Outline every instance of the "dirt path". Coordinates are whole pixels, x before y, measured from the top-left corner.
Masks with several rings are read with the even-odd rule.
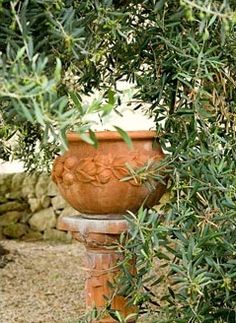
[[[83,311],[83,293],[84,279],[85,275],[81,268],[83,265],[82,261],[84,249],[79,243],[67,244],[52,244],[40,242],[21,242],[5,240],[0,243],[11,252],[7,255],[3,256],[5,263],[1,263],[0,274],[0,323],[79,323],[79,318]]]

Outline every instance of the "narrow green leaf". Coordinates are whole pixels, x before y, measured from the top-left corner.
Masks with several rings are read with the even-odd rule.
[[[16,60],[17,61],[21,59],[24,54],[26,49],[24,48],[26,47],[23,47],[17,51]]]
[[[89,130],[89,132],[90,138],[91,138],[93,142],[93,146],[96,148],[98,148],[98,146],[99,144],[95,134],[94,131],[93,132],[90,128]]]
[[[31,61],[33,57],[34,50],[34,46],[32,37],[29,37],[27,45],[27,53],[29,57],[30,62]]]
[[[109,103],[105,104],[102,106],[103,114],[102,112],[102,117],[103,117],[109,114],[113,109],[114,105]]]
[[[80,133],[79,136],[80,134],[81,139],[85,141],[85,142],[89,144],[94,145],[94,142],[92,138],[84,133]]]
[[[57,56],[56,61],[56,66],[54,72],[54,77],[57,82],[59,82],[61,78],[61,75],[62,65],[61,61]]]
[[[60,141],[61,143],[61,147],[62,151],[66,151],[68,148],[68,143],[66,135],[65,130],[61,130],[59,134]]]
[[[110,89],[109,88],[108,95],[108,103],[113,106],[114,106],[116,102],[115,93],[115,92]]]
[[[43,126],[45,126],[45,123],[44,118],[42,112],[42,111],[39,106],[37,102],[35,101],[33,101],[34,107],[35,115],[37,122],[41,124]]]
[[[133,144],[132,141],[127,132],[120,128],[116,126],[113,126],[117,131],[126,143],[131,150],[133,148]]]
[[[56,108],[58,104],[58,108],[60,113],[64,113],[63,112],[68,103],[68,100],[66,96],[61,97],[55,104],[55,106]]]
[[[18,101],[18,105],[19,104],[24,116],[26,117],[26,119],[32,123],[34,123],[34,121],[33,117],[30,112],[28,108],[20,101]]]
[[[83,115],[84,115],[85,112],[82,106],[80,97],[75,93],[74,92],[70,92],[69,94],[73,102],[78,109],[82,116]]]

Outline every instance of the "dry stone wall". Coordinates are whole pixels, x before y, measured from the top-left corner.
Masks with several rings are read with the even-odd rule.
[[[45,174],[35,174],[18,173],[14,174],[4,174],[0,175],[0,239],[5,239],[44,240],[48,240],[68,242],[72,240],[70,233],[57,230],[57,224],[59,217],[78,214],[79,213],[67,204],[58,191],[56,186],[51,180],[49,175]]]

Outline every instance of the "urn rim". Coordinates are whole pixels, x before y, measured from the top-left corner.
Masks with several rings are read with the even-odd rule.
[[[138,130],[134,131],[126,131],[129,136],[132,140],[139,139],[137,140],[154,139],[157,137],[157,132],[154,130],[144,130],[136,131]],[[110,131],[106,130],[108,131],[95,131],[96,137],[98,141],[105,141],[110,140],[123,141],[123,140],[120,134],[116,131]],[[72,142],[77,141],[83,141],[83,140],[78,133],[70,131],[66,134],[68,141]]]

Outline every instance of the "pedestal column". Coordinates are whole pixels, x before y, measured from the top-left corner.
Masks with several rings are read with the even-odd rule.
[[[90,219],[82,217],[68,216],[61,219],[58,226],[59,229],[72,232],[73,237],[84,244],[86,249],[85,265],[87,272],[87,276],[85,288],[86,305],[86,309],[90,310],[95,307],[99,310],[104,310],[110,299],[110,308],[119,312],[123,317],[127,317],[131,313],[135,313],[136,310],[134,306],[128,306],[127,301],[123,296],[117,295],[115,285],[111,287],[120,273],[118,263],[123,257],[122,253],[118,251],[117,244],[121,233],[127,232],[128,224],[125,219]],[[95,322],[110,323],[118,322],[106,313],[100,319]],[[135,322],[134,315],[129,322]]]

